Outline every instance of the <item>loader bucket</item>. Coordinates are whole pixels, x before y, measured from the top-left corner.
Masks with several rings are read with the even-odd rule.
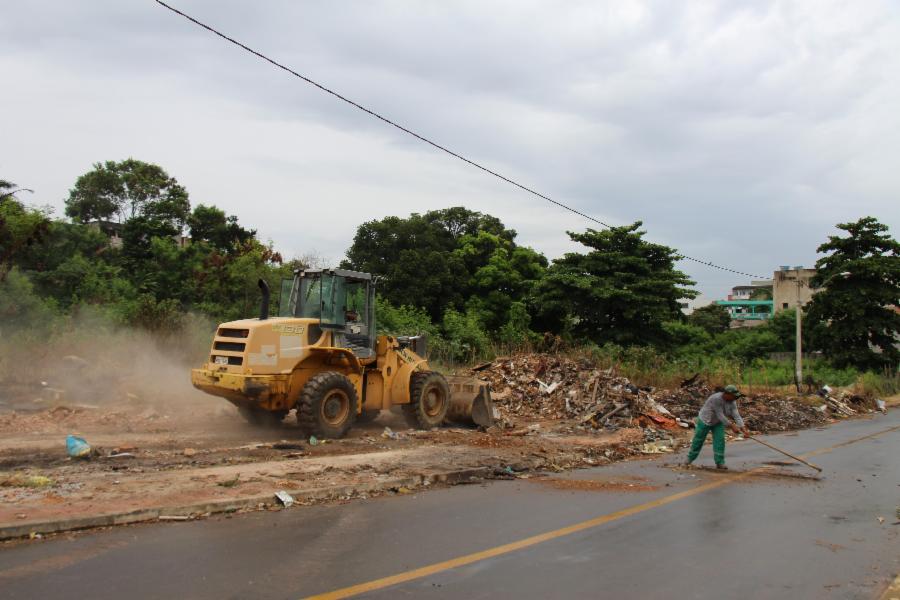
[[[450,406],[446,417],[448,421],[465,424],[472,424],[484,427],[490,427],[494,422],[494,409],[491,398],[489,386],[486,382],[471,377],[459,376],[445,376],[451,391]]]

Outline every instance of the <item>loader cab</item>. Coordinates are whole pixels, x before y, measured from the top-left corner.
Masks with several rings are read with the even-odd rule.
[[[375,312],[374,308],[375,288],[372,276],[367,273],[338,269],[309,269],[296,271],[293,280],[282,281],[281,300],[279,310],[279,316],[319,319],[321,329],[333,331],[335,346],[349,349],[359,358],[369,358],[375,356]]]

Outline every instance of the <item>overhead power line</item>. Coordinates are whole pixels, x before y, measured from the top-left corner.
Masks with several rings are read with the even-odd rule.
[[[594,217],[556,200],[474,161],[435,142],[356,102],[251,48],[237,40],[204,23],[161,0],[154,0],[161,6],[236,46],[282,70],[306,82],[348,104],[393,127],[425,143],[478,169],[502,180],[518,188],[568,211],[609,229],[614,227]],[[763,276],[749,273],[719,265],[705,260],[679,254],[684,259],[713,268],[753,278],[763,278]]]

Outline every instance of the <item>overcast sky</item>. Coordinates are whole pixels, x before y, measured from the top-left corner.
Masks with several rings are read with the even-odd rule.
[[[522,2],[337,2],[172,0],[173,4],[310,77],[448,147],[615,226],[641,219],[650,239],[739,270],[766,275],[779,265],[812,265],[817,247],[842,222],[873,214],[898,234],[900,217],[900,9],[896,2]],[[96,162],[131,157],[160,164],[188,189],[193,203],[217,204],[288,256],[316,252],[337,263],[361,221],[459,205],[495,215],[520,234],[518,240],[553,258],[576,248],[565,234],[592,224],[453,159],[241,51],[147,0],[3,2],[0,14],[0,177],[36,190],[23,200],[54,206],[60,216],[69,187]],[[749,279],[687,262],[681,264],[707,296],[720,297]]]

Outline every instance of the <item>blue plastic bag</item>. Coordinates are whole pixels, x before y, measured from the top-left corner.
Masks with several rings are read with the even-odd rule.
[[[85,458],[90,456],[91,452],[91,446],[83,438],[72,435],[68,435],[66,439],[66,444],[68,456],[74,458]]]

